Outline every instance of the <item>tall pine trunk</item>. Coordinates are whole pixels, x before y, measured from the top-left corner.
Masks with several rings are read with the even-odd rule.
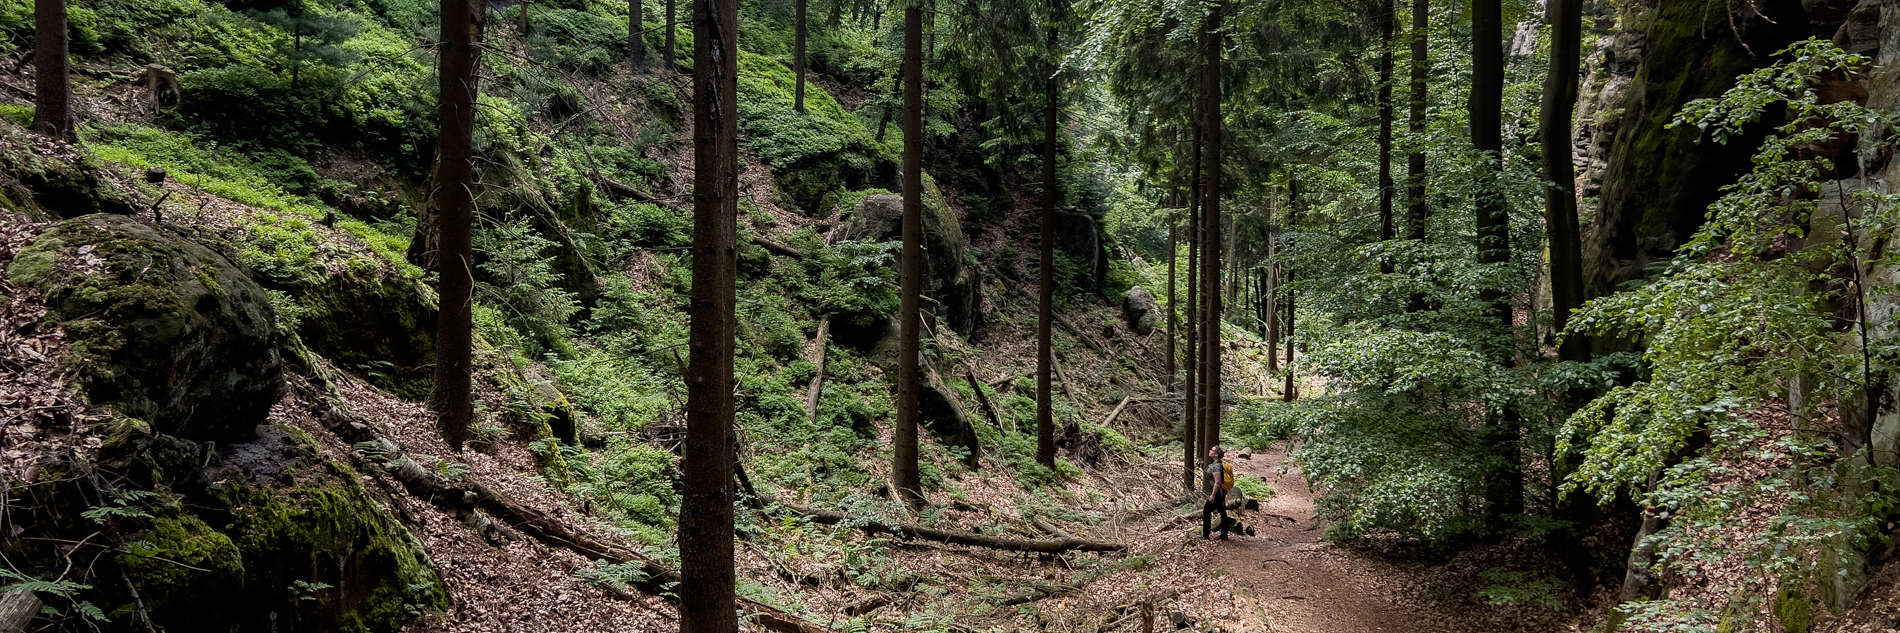
[[[66,0],[35,0],[35,104],[33,130],[46,135],[68,141],[76,140],[75,127],[71,111],[70,80],[68,49],[68,22]]]
[[[699,0],[694,3],[694,236],[689,344],[687,423],[682,469],[684,490],[679,535],[681,560],[680,613],[682,633],[731,633],[737,630],[733,534],[734,508],[733,376],[736,287],[737,200],[737,0]]]
[[[1204,298],[1202,348],[1203,380],[1201,385],[1204,417],[1201,446],[1212,447],[1219,443],[1222,396],[1220,330],[1222,307],[1220,277],[1222,165],[1221,152],[1222,137],[1221,90],[1222,21],[1225,1],[1215,0],[1205,19],[1201,36],[1203,63],[1200,81],[1200,108],[1205,138],[1203,145],[1204,183],[1202,187],[1204,244],[1202,279]]]
[[[1386,242],[1395,239],[1394,214],[1394,200],[1396,193],[1392,167],[1395,112],[1393,100],[1393,85],[1395,69],[1396,0],[1384,0],[1379,18],[1382,39],[1379,73],[1379,112],[1380,122],[1379,141],[1380,239]],[[1389,274],[1394,270],[1390,257],[1380,257],[1380,271]]]
[[[1426,115],[1429,62],[1428,56],[1429,22],[1429,0],[1413,0],[1411,44],[1410,107],[1408,130],[1413,147],[1408,157],[1407,189],[1406,202],[1407,206],[1408,238],[1420,242],[1426,240],[1426,225],[1429,213],[1426,201],[1426,156],[1422,142],[1426,134]]]
[[[1057,199],[1056,145],[1057,139],[1058,90],[1055,74],[1054,58],[1058,32],[1054,25],[1047,28],[1047,44],[1051,62],[1046,69],[1046,93],[1042,173],[1043,181],[1043,207],[1040,220],[1037,343],[1037,462],[1053,468],[1055,455],[1051,373],[1053,359],[1051,326],[1053,315],[1053,265],[1054,218]]]
[[[629,22],[628,39],[631,65],[637,70],[645,66],[645,45],[643,20],[645,0],[629,0]]]
[[[1582,261],[1572,148],[1572,119],[1579,89],[1582,0],[1549,0],[1547,18],[1551,28],[1551,56],[1540,113],[1544,179],[1546,183],[1546,228],[1549,245],[1553,327],[1560,335],[1567,326],[1571,311],[1580,306],[1583,298]],[[1589,353],[1588,339],[1582,335],[1566,336],[1558,349],[1560,359],[1576,361],[1587,360]]]
[[[1200,445],[1201,400],[1199,387],[1201,379],[1200,351],[1201,303],[1202,290],[1200,286],[1201,226],[1201,209],[1203,122],[1199,116],[1198,103],[1192,121],[1193,131],[1191,169],[1192,177],[1189,196],[1189,216],[1187,236],[1188,251],[1187,294],[1188,325],[1186,335],[1186,386],[1183,411],[1183,439],[1193,463],[1197,464],[1206,447]],[[1193,473],[1197,470],[1190,464],[1189,489],[1193,489]]]
[[[478,86],[479,44],[486,5],[468,0],[442,0],[440,7],[442,41],[438,69],[439,91],[439,124],[437,180],[438,220],[439,309],[436,342],[437,361],[431,403],[446,443],[459,452],[468,438],[473,415],[471,366],[472,346],[472,245],[473,201],[472,138]]]
[[[663,41],[663,62],[667,72],[674,72],[677,68],[675,51],[676,43],[676,0],[665,0],[665,23]]]
[[[1169,219],[1169,241],[1167,346],[1168,391],[1180,392],[1176,373],[1178,369],[1176,362],[1178,327],[1177,265],[1179,240],[1179,219],[1171,211]],[[1192,491],[1194,486],[1194,450],[1193,433],[1183,433],[1183,490]],[[1177,184],[1173,201],[1176,209],[1181,208],[1184,201]]]
[[[922,179],[921,175],[923,84],[922,42],[923,10],[913,2],[905,10],[905,106],[903,120],[904,147],[903,162],[901,289],[899,324],[897,424],[894,434],[894,477],[899,496],[915,507],[923,502],[918,465],[918,440],[919,340],[921,328],[920,297],[922,286]]]
[[[806,76],[807,0],[795,0],[794,23],[795,34],[794,41],[794,70],[796,77],[794,100],[794,110],[801,113],[805,112],[805,104]]]

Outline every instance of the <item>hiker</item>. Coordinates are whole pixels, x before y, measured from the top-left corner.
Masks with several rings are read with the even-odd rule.
[[[1224,450],[1217,445],[1209,450],[1208,456],[1210,461],[1204,472],[1204,490],[1208,495],[1202,518],[1202,538],[1206,540],[1210,538],[1211,528],[1210,522],[1217,511],[1220,519],[1220,540],[1227,540],[1228,536],[1230,520],[1226,511],[1226,502],[1227,492],[1234,487],[1234,477],[1232,469],[1224,460]]]

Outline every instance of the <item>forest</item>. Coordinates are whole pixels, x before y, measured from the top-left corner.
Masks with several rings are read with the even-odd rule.
[[[1880,0],[0,0],[0,226],[0,633],[761,632],[1804,633],[1900,632],[1900,34],[1900,1]]]

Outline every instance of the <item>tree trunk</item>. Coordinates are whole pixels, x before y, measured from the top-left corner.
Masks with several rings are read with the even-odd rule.
[[[1395,110],[1393,100],[1393,87],[1395,63],[1396,0],[1383,0],[1379,19],[1382,39],[1379,78],[1378,102],[1380,122],[1379,153],[1380,223],[1380,240],[1386,242],[1395,239],[1394,210],[1395,185],[1392,168]],[[1389,275],[1394,269],[1390,257],[1380,257],[1380,271]]]
[[[833,0],[830,9],[827,20],[827,27],[831,29],[836,29],[841,26],[844,0]]]
[[[1283,402],[1293,402],[1298,398],[1294,371],[1295,351],[1295,321],[1296,294],[1292,284],[1295,279],[1295,270],[1290,263],[1284,268],[1282,285],[1286,289],[1285,304],[1285,322],[1283,335],[1285,339],[1285,373],[1283,389]],[[1288,201],[1288,223],[1286,232],[1287,248],[1291,252],[1296,246],[1300,205],[1297,179],[1289,182]]]
[[[629,45],[631,66],[637,70],[645,66],[645,48],[643,18],[645,0],[629,0]]]
[[[1418,142],[1426,136],[1426,115],[1429,63],[1428,54],[1429,19],[1429,0],[1413,0],[1412,40],[1411,44],[1410,111],[1408,131],[1413,148],[1408,157],[1407,192],[1407,206],[1408,238],[1422,243],[1426,238],[1426,224],[1429,213],[1426,201],[1426,157],[1423,146]]]
[[[794,97],[794,110],[800,113],[805,113],[804,101],[806,85],[806,72],[807,0],[795,0],[794,21],[794,71],[796,78]]]
[[[1503,193],[1499,190],[1498,181],[1503,166],[1502,145],[1502,98],[1504,79],[1501,0],[1473,0],[1473,83],[1470,95],[1470,130],[1474,147],[1485,155],[1477,173],[1475,208],[1478,259],[1483,264],[1500,265],[1510,262],[1509,221]],[[1497,286],[1480,289],[1492,319],[1500,329],[1506,343],[1513,322],[1509,294]],[[1508,349],[1499,349],[1497,353],[1508,353]]]
[[[1220,273],[1222,168],[1221,147],[1223,134],[1221,108],[1221,32],[1225,1],[1216,0],[1210,8],[1203,27],[1201,41],[1203,60],[1200,82],[1201,113],[1205,138],[1202,149],[1204,156],[1203,212],[1204,250],[1202,280],[1205,296],[1203,351],[1201,360],[1203,364],[1202,399],[1205,418],[1201,446],[1216,446],[1220,439],[1221,399],[1221,318]]]
[[[1201,296],[1199,259],[1201,251],[1201,207],[1203,123],[1197,109],[1193,116],[1191,175],[1189,199],[1187,290],[1186,378],[1183,412],[1183,439],[1189,459],[1185,475],[1188,492],[1194,491],[1199,457],[1207,451],[1200,444],[1200,407],[1199,388],[1201,367],[1199,363],[1200,301]]]
[[[436,345],[437,361],[431,403],[446,443],[459,452],[468,438],[473,415],[471,364],[472,348],[472,243],[473,203],[472,138],[479,77],[479,43],[486,5],[463,0],[441,0],[442,40],[439,67],[439,124],[437,182],[438,220],[439,306]]]
[[[918,465],[918,437],[919,339],[921,327],[920,296],[922,285],[922,179],[921,174],[922,106],[922,46],[923,10],[913,3],[905,9],[905,105],[903,121],[904,142],[903,161],[901,288],[899,323],[897,427],[894,431],[894,483],[900,496],[915,508],[923,502]]]
[[[35,0],[35,104],[33,130],[48,136],[68,141],[76,140],[75,127],[71,111],[67,8],[65,0]]]
[[[675,31],[676,27],[676,0],[665,0],[665,23],[663,39],[663,62],[667,72],[674,72],[677,68],[675,53],[676,41]]]
[[[731,633],[736,630],[733,523],[734,519],[733,369],[735,320],[738,177],[737,132],[737,0],[700,0],[694,3],[694,231],[692,305],[689,341],[687,424],[682,472],[684,489],[679,534],[681,556],[680,613],[683,633]]]
[[[1549,247],[1553,329],[1563,338],[1558,350],[1560,359],[1577,361],[1588,360],[1590,346],[1587,337],[1580,335],[1563,336],[1571,312],[1581,305],[1583,294],[1581,240],[1576,197],[1572,139],[1572,118],[1579,89],[1582,0],[1549,0],[1547,18],[1551,28],[1551,56],[1540,113],[1544,179],[1546,183],[1546,228]]]
[[[1043,207],[1040,219],[1037,342],[1038,363],[1037,370],[1037,462],[1053,468],[1055,452],[1051,389],[1053,297],[1053,262],[1054,220],[1057,192],[1056,148],[1058,97],[1053,64],[1057,34],[1056,27],[1047,28],[1047,42],[1051,63],[1047,70],[1046,80],[1043,161]]]

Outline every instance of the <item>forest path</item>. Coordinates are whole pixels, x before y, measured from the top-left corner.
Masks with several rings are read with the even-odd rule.
[[[1256,528],[1255,536],[1235,536],[1206,549],[1206,569],[1220,571],[1233,588],[1233,620],[1220,623],[1223,630],[1283,633],[1449,633],[1450,614],[1421,613],[1414,607],[1399,604],[1397,597],[1411,575],[1392,562],[1323,541],[1324,527],[1316,518],[1314,494],[1295,465],[1280,473],[1288,459],[1286,446],[1279,445],[1250,459],[1229,459],[1239,475],[1257,476],[1269,482],[1278,492],[1256,512],[1242,512],[1238,518]]]

